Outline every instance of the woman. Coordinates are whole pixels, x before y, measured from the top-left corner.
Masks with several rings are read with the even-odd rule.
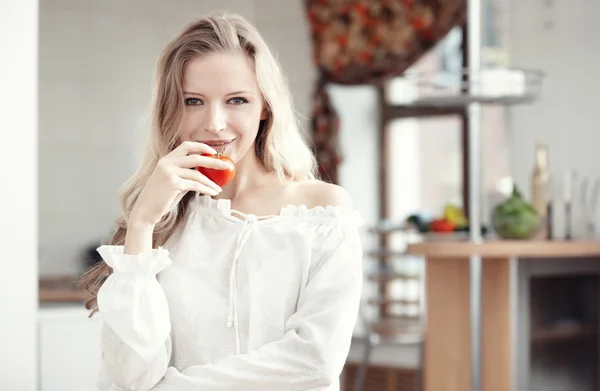
[[[264,391],[339,390],[339,376],[345,362],[358,310],[362,283],[361,246],[357,228],[361,222],[344,189],[315,179],[315,161],[296,124],[291,101],[281,70],[256,29],[240,16],[222,15],[205,17],[189,25],[165,48],[158,65],[158,81],[150,142],[140,169],[125,185],[120,196],[123,212],[111,243],[98,248],[104,261],[85,276],[83,284],[92,294],[85,307],[99,313],[104,323],[102,335],[103,373],[99,386],[101,390],[154,390],[185,391],[260,390]],[[199,171],[207,169],[226,170],[230,165],[205,154],[216,154],[223,151],[235,162],[236,176],[222,188]]]

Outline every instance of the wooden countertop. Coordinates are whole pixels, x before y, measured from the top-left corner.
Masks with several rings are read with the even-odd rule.
[[[79,302],[84,303],[86,296],[85,292],[77,290],[71,289],[39,289],[39,303]]]
[[[77,283],[77,277],[63,276],[57,277],[43,277],[39,279],[39,292],[38,294],[40,303],[61,303],[76,302],[83,303],[86,297],[86,293],[78,288]]]
[[[407,252],[409,254],[434,258],[453,258],[468,257],[472,255],[479,255],[483,257],[508,257],[513,256],[527,258],[558,258],[581,257],[600,257],[600,241],[555,241],[533,240],[528,241],[506,240],[498,240],[488,241],[478,244],[467,241],[441,241],[427,241],[408,245]]]

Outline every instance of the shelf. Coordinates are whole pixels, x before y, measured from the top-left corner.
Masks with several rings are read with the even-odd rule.
[[[418,317],[404,318],[385,318],[369,324],[369,328],[378,335],[386,337],[395,337],[411,335],[415,338],[414,342],[420,342],[424,331],[424,323],[422,318]]]
[[[416,300],[398,299],[371,299],[367,301],[371,305],[377,305],[381,306],[390,305],[418,305],[422,302],[421,301],[417,299]]]
[[[597,336],[598,332],[597,328],[590,326],[575,326],[571,327],[560,327],[544,329],[539,329],[531,331],[531,339],[532,343],[545,343],[559,341],[567,341],[575,339],[582,339]]]
[[[373,250],[365,253],[366,256],[373,258],[401,258],[406,256],[407,255],[405,251],[385,250]]]
[[[450,74],[446,72],[416,72],[406,76],[406,80],[411,82],[419,89],[419,96],[402,106],[407,113],[411,110],[424,110],[444,112],[449,114],[458,113],[472,103],[507,106],[530,104],[536,101],[540,95],[544,73],[538,70],[518,68],[490,68],[474,71],[465,68],[457,74]],[[470,94],[473,89],[478,90],[477,94]],[[446,80],[443,84],[440,80]]]
[[[470,234],[468,230],[463,230],[451,232],[436,232],[432,231],[426,232],[421,232],[416,229],[410,224],[408,224],[404,221],[385,220],[380,222],[374,226],[370,227],[368,231],[375,234],[395,234],[399,233],[405,235],[408,242],[420,242],[424,241],[428,242],[437,241],[468,241]],[[484,230],[488,228],[483,227],[482,230],[482,237],[489,237]],[[392,254],[397,255],[398,251]]]
[[[392,272],[383,272],[379,273],[372,273],[367,275],[367,279],[371,281],[375,281],[386,282],[394,280],[412,280],[419,281],[421,277],[417,275],[404,273]]]
[[[384,122],[404,118],[436,117],[447,116],[460,116],[465,115],[466,107],[446,107],[430,105],[429,106],[425,105],[405,104],[393,104],[384,109],[382,114]]]
[[[369,228],[368,231],[371,233],[387,233],[402,232],[406,232],[410,229],[407,225],[405,220],[397,221],[399,220],[394,220],[388,219],[390,220],[385,220],[379,221],[376,225]]]
[[[435,108],[442,112],[447,112],[452,113],[472,103],[477,103],[485,105],[496,105],[509,106],[525,104],[531,104],[536,101],[536,96],[532,95],[512,96],[501,96],[497,97],[485,96],[479,96],[459,95],[457,96],[440,96],[432,97],[416,100],[409,105],[404,106],[406,109],[411,108],[426,108],[430,109]],[[440,110],[442,109],[447,109],[444,111]]]

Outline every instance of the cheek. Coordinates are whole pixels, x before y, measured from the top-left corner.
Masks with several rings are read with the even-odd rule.
[[[187,111],[189,112],[184,112],[182,119],[181,126],[179,133],[181,139],[185,141],[186,140],[192,140],[194,135],[201,127],[201,122],[202,120],[198,113],[194,113]]]
[[[247,110],[238,112],[234,114],[231,118],[230,125],[232,125],[239,134],[244,137],[254,137],[258,131],[258,127],[260,123],[260,111],[254,110]]]
[[[183,140],[185,140],[189,139],[192,129],[190,118],[190,116],[186,113],[184,113],[181,123],[181,127],[179,132],[180,136]]]

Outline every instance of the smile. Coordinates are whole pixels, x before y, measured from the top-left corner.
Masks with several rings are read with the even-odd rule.
[[[231,139],[229,140],[218,140],[208,141],[204,141],[205,144],[210,146],[213,147],[222,147],[227,145],[234,141],[236,139]]]

